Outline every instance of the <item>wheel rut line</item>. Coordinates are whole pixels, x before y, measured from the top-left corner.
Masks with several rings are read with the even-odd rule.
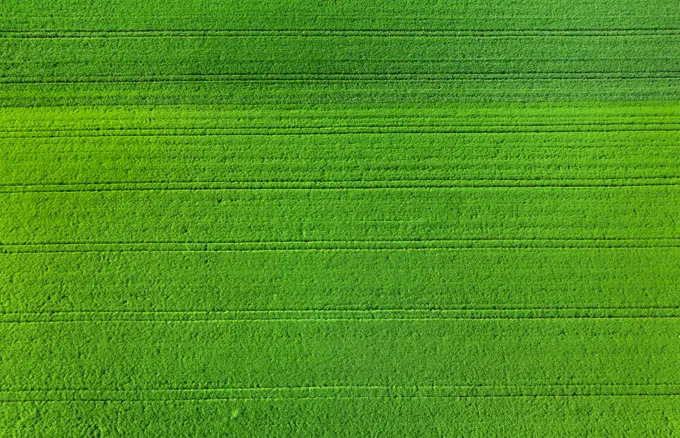
[[[557,398],[602,397],[678,397],[680,393],[655,393],[651,392],[643,393],[629,392],[631,393],[590,393],[558,394],[452,394],[430,395],[404,395],[400,394],[386,395],[325,395],[293,396],[227,397],[190,397],[161,399],[139,398],[93,398],[71,399],[44,399],[0,400],[0,403],[76,403],[80,402],[85,403],[99,402],[104,403],[157,403],[162,402],[169,403],[211,401],[258,401],[297,400],[311,400],[366,399],[468,399],[481,398]]]
[[[179,73],[170,75],[152,74],[143,75],[121,74],[83,75],[75,78],[81,80],[146,79],[167,79],[212,77],[225,78],[238,78],[243,77],[247,78],[278,79],[304,79],[320,77],[339,78],[369,77],[374,78],[378,77],[405,76],[411,77],[426,76],[431,77],[482,76],[558,76],[556,77],[591,75],[634,76],[646,73],[645,76],[676,75],[680,74],[680,70],[670,70],[618,71],[614,70],[570,71],[489,71],[471,70],[469,71],[429,72],[409,71],[383,71],[379,72],[361,71],[346,72],[330,71],[326,72],[296,71],[273,73],[250,72],[246,71],[234,72]],[[20,75],[16,76],[0,76],[0,79],[9,80],[16,78],[27,81],[49,81],[70,80],[70,77],[48,76],[40,76],[30,77]],[[498,58],[498,61],[507,61],[502,58]],[[566,57],[565,61],[572,60]]]
[[[556,183],[526,183],[522,182],[503,184],[455,184],[423,185],[419,184],[387,185],[378,184],[374,185],[329,185],[309,183],[296,186],[286,185],[260,185],[246,186],[234,185],[212,186],[161,187],[106,187],[86,188],[80,187],[72,188],[26,187],[22,186],[12,187],[0,187],[0,193],[11,193],[15,194],[28,193],[89,193],[112,192],[133,192],[154,191],[163,192],[186,191],[233,191],[266,190],[300,191],[313,190],[323,190],[327,191],[336,190],[426,190],[461,189],[502,189],[581,188],[603,188],[664,187],[674,187],[680,185],[680,176],[677,181],[651,182],[577,183],[572,183],[567,180]]]
[[[605,249],[609,250],[624,249],[678,249],[680,245],[645,245],[591,246],[527,245],[497,245],[493,246],[457,246],[435,247],[431,246],[415,247],[356,247],[320,248],[266,248],[244,249],[158,249],[122,249],[118,250],[96,249],[13,250],[9,251],[0,249],[0,254],[58,254],[81,253],[94,253],[98,254],[107,253],[123,254],[128,253],[165,253],[169,252],[190,253],[215,253],[248,252],[252,253],[263,252],[328,252],[377,251],[391,252],[400,251],[441,251],[448,250],[453,251],[457,250],[486,249],[528,250],[533,249],[573,250],[586,249]]]
[[[332,37],[336,36],[377,37],[427,37],[486,38],[554,36],[563,37],[623,37],[646,36],[680,36],[680,29],[672,28],[638,28],[604,29],[569,28],[515,29],[502,30],[498,29],[452,29],[448,30],[432,29],[292,29],[244,29],[114,29],[108,30],[102,29],[80,30],[59,29],[38,31],[32,30],[0,30],[0,38],[13,39],[47,39],[72,38],[76,39],[97,38],[151,38],[167,37],[171,38],[242,37]]]
[[[472,182],[485,181],[496,182],[500,181],[521,182],[533,181],[550,182],[575,181],[605,181],[620,180],[624,181],[639,180],[651,180],[668,179],[673,180],[680,179],[680,175],[619,176],[590,177],[546,177],[528,178],[513,177],[481,178],[470,177],[460,178],[413,178],[391,179],[324,179],[252,180],[199,180],[193,181],[189,180],[131,181],[89,181],[25,183],[21,184],[15,183],[0,183],[0,188],[7,187],[20,187],[24,188],[35,187],[45,187],[68,186],[123,185],[133,186],[138,185],[163,186],[182,185],[190,185],[231,184],[235,185],[298,184],[338,184],[361,183],[417,183]],[[364,169],[365,172],[380,172],[385,170],[380,168]],[[422,171],[431,171],[427,167]]]
[[[320,385],[302,386],[240,387],[204,387],[198,386],[176,387],[132,388],[36,388],[22,389],[0,390],[0,394],[5,393],[48,392],[203,392],[222,391],[247,392],[286,391],[365,390],[382,390],[386,391],[403,390],[421,391],[463,389],[499,389],[544,388],[563,388],[614,387],[680,387],[680,383],[629,383],[607,382],[605,383],[567,383],[507,384],[487,384],[415,385],[406,386],[402,385],[330,385],[326,386]]]
[[[225,132],[163,133],[109,133],[78,135],[30,135],[0,136],[0,139],[41,139],[60,138],[64,139],[93,138],[130,138],[137,137],[141,138],[156,137],[223,137],[256,136],[320,136],[343,135],[390,135],[401,134],[434,135],[444,134],[459,135],[488,135],[511,134],[548,134],[571,133],[601,133],[648,132],[661,132],[668,133],[680,131],[680,126],[674,129],[587,129],[517,130],[426,130],[422,131],[389,129],[375,130],[333,131],[320,132],[316,131],[291,131],[281,130],[277,132]]]
[[[117,132],[155,132],[171,133],[182,131],[283,131],[321,130],[330,129],[336,130],[383,129],[401,129],[424,128],[428,129],[447,128],[454,128],[463,131],[479,129],[493,131],[510,131],[496,128],[515,128],[521,132],[521,128],[537,128],[544,127],[548,128],[569,127],[597,127],[640,126],[648,127],[671,126],[680,125],[680,119],[671,121],[667,117],[663,120],[653,122],[639,121],[611,121],[589,122],[570,121],[555,123],[508,123],[456,124],[452,125],[419,123],[386,124],[324,125],[292,125],[288,124],[279,126],[265,125],[202,126],[165,127],[143,126],[121,127],[72,127],[66,126],[55,128],[38,128],[8,129],[0,130],[0,134],[42,133],[77,132],[87,133],[98,132],[104,133]],[[444,118],[431,120],[437,122],[450,120]],[[644,116],[639,119],[649,119]]]
[[[17,315],[46,315],[69,314],[220,314],[250,314],[269,313],[273,314],[286,313],[368,313],[391,312],[431,312],[435,313],[452,312],[520,312],[543,311],[599,311],[662,310],[680,311],[680,306],[540,306],[538,307],[434,307],[370,308],[353,307],[331,308],[250,309],[218,309],[164,310],[124,309],[102,310],[98,309],[70,310],[20,311],[0,312],[0,316]]]
[[[214,77],[176,78],[125,79],[115,80],[88,80],[84,79],[54,80],[0,80],[0,85],[67,85],[90,84],[124,84],[145,83],[149,84],[176,83],[223,83],[227,82],[236,83],[298,83],[302,85],[313,83],[354,82],[463,82],[467,81],[480,82],[527,81],[558,81],[562,80],[591,81],[632,80],[648,79],[669,80],[680,80],[680,75],[615,75],[603,76],[599,74],[584,73],[579,75],[565,76],[535,76],[531,75],[523,76],[500,76],[482,75],[467,77],[445,77],[419,76],[396,78],[378,77],[374,78],[360,77],[342,77],[326,78],[312,77],[296,79],[290,78],[238,78],[234,77],[220,78]]]
[[[650,241],[680,241],[680,236],[673,236],[663,237],[657,236],[637,237],[476,237],[449,238],[397,239],[321,239],[299,240],[237,240],[203,241],[160,240],[148,241],[47,241],[6,243],[0,243],[0,246],[11,247],[36,246],[98,245],[162,245],[166,244],[177,245],[256,245],[299,244],[407,244],[434,243],[452,243],[478,241],[487,242],[530,242],[553,241],[559,242],[568,241],[623,241],[627,242]]]
[[[133,318],[116,318],[111,316],[98,318],[32,318],[0,319],[0,324],[71,324],[104,323],[108,324],[125,323],[182,324],[203,324],[220,323],[224,324],[269,323],[352,323],[364,322],[368,323],[421,322],[470,321],[538,321],[581,320],[606,320],[610,321],[623,320],[680,320],[680,313],[675,314],[639,315],[530,315],[517,316],[509,315],[482,316],[472,315],[433,316],[374,317],[347,317],[343,316],[294,318],[286,316],[281,316],[266,318],[232,317],[212,318],[163,318],[159,317]]]

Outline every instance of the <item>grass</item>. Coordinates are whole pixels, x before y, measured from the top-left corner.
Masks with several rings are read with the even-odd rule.
[[[0,436],[675,436],[679,434],[680,280],[680,10],[668,1],[598,0],[485,2],[383,1],[111,1],[104,6],[84,1],[6,1],[0,5]]]

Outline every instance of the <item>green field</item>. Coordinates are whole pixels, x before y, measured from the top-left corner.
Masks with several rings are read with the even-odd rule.
[[[0,3],[0,437],[219,436],[258,437],[377,436],[680,437],[680,3],[669,0],[432,1],[302,0],[5,0]]]

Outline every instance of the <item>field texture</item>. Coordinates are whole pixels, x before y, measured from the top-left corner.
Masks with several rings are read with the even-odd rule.
[[[668,0],[431,1],[391,0],[5,0],[0,2],[0,437],[207,436],[539,436],[680,436],[680,2]]]

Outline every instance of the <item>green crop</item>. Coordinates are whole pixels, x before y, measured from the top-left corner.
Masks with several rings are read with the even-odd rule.
[[[679,436],[680,426],[680,6],[668,0],[433,1],[299,0],[172,0],[166,1],[6,0],[0,3],[0,437],[190,436],[603,436]]]

